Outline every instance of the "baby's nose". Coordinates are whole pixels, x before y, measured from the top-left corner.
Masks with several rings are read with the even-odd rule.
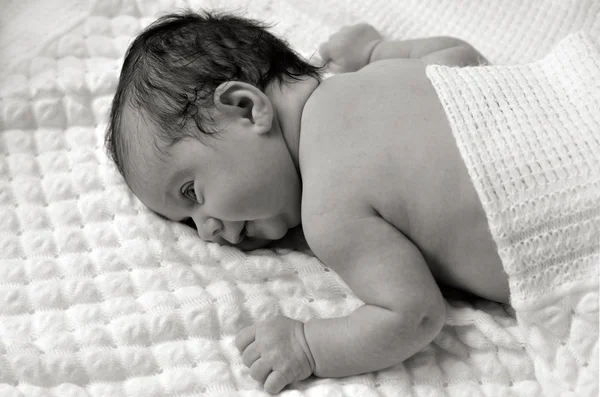
[[[219,237],[223,229],[223,225],[222,222],[214,218],[207,218],[204,223],[202,228],[199,228],[198,231],[202,239],[211,241]]]

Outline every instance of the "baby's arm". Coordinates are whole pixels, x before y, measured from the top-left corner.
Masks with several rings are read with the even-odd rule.
[[[311,373],[323,377],[339,377],[379,370],[401,362],[421,350],[438,334],[445,321],[445,308],[443,298],[422,256],[415,246],[396,229],[379,216],[349,217],[320,215],[314,219],[303,219],[307,240],[317,255],[340,274],[357,296],[365,303],[347,317],[309,320],[305,323],[282,316],[276,316],[246,327],[238,332],[235,343],[252,378],[264,384],[264,390],[272,394],[277,393],[290,383],[307,378]]]
[[[369,63],[384,59],[397,58],[402,58],[419,59],[428,64],[437,64],[451,66],[476,66],[489,63],[476,49],[466,42],[456,38],[444,36],[440,36],[399,41],[380,41],[374,48],[369,59]]]
[[[324,61],[328,62],[330,70],[335,73],[351,72],[356,71],[370,63],[380,60],[394,58],[419,59],[428,64],[437,64],[451,66],[476,66],[489,63],[474,47],[464,41],[456,38],[445,36],[432,37],[404,40],[387,41],[369,24],[358,24],[342,28],[339,32],[332,35],[329,40],[321,45],[319,50]]]
[[[387,368],[412,356],[433,340],[443,326],[445,319],[445,305],[441,294],[419,250],[399,231],[376,214],[364,217],[348,218],[342,221],[337,217],[319,216],[318,220],[306,220],[305,232],[310,245],[317,256],[336,271],[365,304],[346,317],[309,320],[304,327],[306,340],[315,362],[314,374],[323,377],[336,377],[353,375]]]

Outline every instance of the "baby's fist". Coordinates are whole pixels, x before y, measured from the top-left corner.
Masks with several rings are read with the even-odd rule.
[[[343,27],[341,30],[330,36],[328,40],[319,47],[319,51],[324,62],[328,62],[329,70],[333,73],[355,72],[365,66],[369,63],[372,52],[378,43],[382,41],[382,36],[377,32],[373,26],[364,23]]]
[[[236,336],[235,344],[242,355],[243,363],[250,368],[250,374],[252,378],[264,384],[264,390],[269,393],[274,394],[279,392],[287,385],[297,380],[303,380],[312,374],[315,364],[304,335],[304,323],[284,316],[275,316],[242,329]]]

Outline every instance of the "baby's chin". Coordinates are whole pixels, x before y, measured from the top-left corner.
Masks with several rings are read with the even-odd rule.
[[[285,230],[285,232],[277,234],[278,238],[271,238],[257,237],[247,237],[242,241],[236,244],[234,244],[224,241],[225,245],[233,246],[243,251],[249,251],[257,249],[266,247],[272,244],[282,240],[287,234],[288,230]]]
[[[234,246],[243,251],[249,251],[265,247],[274,248],[285,248],[303,251],[311,251],[307,244],[301,226],[296,227],[288,230],[286,234],[282,238],[275,240],[270,239],[249,237],[237,244],[226,243],[226,245]]]

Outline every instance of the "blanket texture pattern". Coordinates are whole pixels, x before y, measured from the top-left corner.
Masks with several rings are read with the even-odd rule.
[[[600,48],[586,34],[578,33],[565,38],[553,52],[540,61],[526,65],[468,68],[428,67],[428,73],[443,103],[460,150],[488,217],[489,224],[510,282],[511,300],[545,395],[562,395],[569,391],[581,396],[597,395],[598,357],[598,273],[600,261]]]
[[[599,86],[598,49],[589,38],[600,37],[600,4],[595,0],[545,1],[389,0],[114,0],[93,2],[73,27],[41,40],[40,51],[8,60],[0,84],[0,397],[116,397],[267,396],[245,367],[232,341],[238,329],[278,313],[301,320],[346,315],[361,304],[338,276],[313,256],[283,247],[249,253],[202,242],[189,227],[159,219],[134,198],[102,149],[107,116],[126,48],[135,34],[159,15],[182,7],[231,9],[275,24],[272,29],[308,58],[313,57],[319,44],[344,25],[367,20],[390,37],[405,38],[448,34],[470,41],[494,64],[511,66],[483,69],[428,68],[428,72],[444,104],[458,144],[485,207],[511,283],[514,308],[455,295],[447,296],[447,324],[433,342],[415,356],[387,370],[339,379],[312,378],[288,386],[281,396],[379,397],[384,396],[598,396],[598,294]]]

